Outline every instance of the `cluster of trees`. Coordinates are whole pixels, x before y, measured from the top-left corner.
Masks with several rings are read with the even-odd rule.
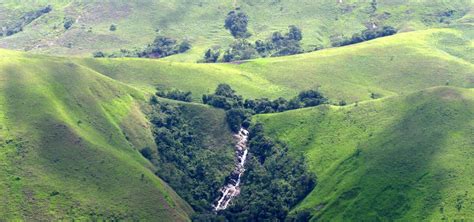
[[[222,109],[227,110],[227,120],[231,129],[236,132],[240,129],[241,126],[247,127],[250,123],[249,118],[254,114],[281,112],[289,110],[315,106],[328,103],[328,99],[321,93],[315,90],[308,90],[300,92],[297,96],[288,101],[282,97],[272,101],[267,98],[255,99],[248,99],[244,100],[242,96],[237,94],[228,84],[219,84],[214,94],[203,95],[202,99],[204,104],[207,104]]]
[[[118,52],[116,52],[111,54],[107,54],[101,51],[92,53],[94,57],[108,57],[112,58],[123,57],[129,57],[152,58],[161,58],[169,56],[176,54],[183,53],[191,49],[191,44],[186,40],[179,42],[175,39],[169,37],[161,36],[157,36],[152,43],[148,45],[145,49],[140,49],[130,50],[122,49]]]
[[[191,102],[192,100],[192,92],[188,91],[182,91],[178,89],[164,90],[159,90],[159,88],[155,95],[161,97],[175,100],[187,102]]]
[[[332,45],[336,47],[341,46],[349,45],[358,43],[382,37],[387,36],[393,35],[397,33],[396,29],[390,26],[382,26],[384,27],[373,29],[367,29],[359,33],[355,33],[351,38],[347,38],[333,42]]]
[[[224,211],[219,212],[217,215],[211,214],[198,215],[193,219],[196,221],[308,221],[311,215],[304,211],[290,217],[288,214],[291,208],[301,201],[307,194],[313,190],[317,183],[316,176],[309,171],[302,154],[296,154],[292,155],[288,154],[288,148],[282,143],[276,142],[264,134],[263,126],[258,123],[250,128],[249,147],[249,152],[248,161],[246,164],[246,171],[242,179],[241,192],[230,207]]]
[[[26,13],[22,16],[15,22],[14,23],[1,28],[0,32],[0,36],[10,36],[19,32],[23,31],[23,27],[31,23],[31,22],[45,14],[49,13],[52,9],[52,8],[49,4],[48,6],[41,8],[37,10],[28,12]]]
[[[156,174],[165,181],[198,212],[210,212],[212,209],[211,203],[218,198],[220,185],[224,182],[220,171],[222,165],[221,161],[227,159],[220,152],[214,152],[203,144],[202,136],[199,131],[192,127],[194,123],[183,114],[183,107],[179,105],[173,105],[161,102],[154,96],[150,101],[150,109],[148,112],[148,117],[153,127],[153,134],[157,149],[147,147],[141,150],[142,155],[153,163],[157,168]]]
[[[248,21],[248,17],[243,11],[231,11],[227,16],[224,27],[229,30],[236,40],[222,53],[220,48],[217,47],[206,50],[203,61],[207,63],[213,63],[218,62],[221,55],[222,55],[221,62],[227,62],[251,59],[260,57],[277,56],[281,56],[297,54],[303,52],[300,43],[303,37],[301,29],[293,25],[289,26],[288,32],[284,34],[280,32],[274,32],[271,37],[266,40],[258,40],[253,44],[246,39],[252,35],[247,30]]]

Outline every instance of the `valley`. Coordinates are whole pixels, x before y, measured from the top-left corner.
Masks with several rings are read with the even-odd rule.
[[[104,220],[109,221],[469,221],[474,219],[474,40],[474,6],[472,1],[406,1],[402,3],[389,0],[359,1],[314,0],[228,1],[88,1],[76,0],[54,1],[21,1],[5,0],[0,3],[0,41],[0,221]]]

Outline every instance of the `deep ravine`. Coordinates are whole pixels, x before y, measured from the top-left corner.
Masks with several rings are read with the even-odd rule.
[[[239,195],[240,191],[240,186],[241,178],[245,170],[245,163],[247,158],[248,152],[248,141],[249,133],[245,128],[241,128],[238,133],[233,136],[237,139],[237,143],[235,146],[235,151],[236,157],[234,170],[231,174],[229,183],[224,186],[220,189],[221,195],[218,199],[213,206],[214,210],[218,211],[227,209],[230,203],[235,197]]]

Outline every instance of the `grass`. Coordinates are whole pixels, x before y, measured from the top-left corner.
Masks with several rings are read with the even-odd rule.
[[[473,142],[472,138],[474,101],[474,90],[448,87],[437,87],[424,90],[405,96],[399,96],[342,107],[325,106],[282,113],[257,116],[256,121],[262,121],[270,135],[288,143],[291,152],[303,152],[312,171],[318,175],[319,184],[293,211],[309,210],[314,216],[312,220],[325,221],[361,221],[388,220],[415,221],[468,220],[473,216],[472,197],[473,154],[470,149]]]
[[[424,88],[443,85],[473,88],[473,82],[472,45],[466,31],[455,29],[432,29],[428,30],[405,33],[345,47],[329,49],[311,53],[286,57],[251,60],[240,64],[199,64],[172,62],[159,60],[129,59],[77,59],[77,62],[112,78],[147,91],[152,91],[157,86],[191,90],[195,101],[200,101],[202,94],[212,92],[219,83],[228,83],[245,97],[256,98],[266,97],[275,98],[282,96],[288,98],[292,97],[302,90],[318,88],[336,104],[341,100],[352,102],[370,100],[372,93],[388,96],[407,94]],[[443,44],[448,40],[451,44]]]
[[[305,37],[303,41],[305,49],[311,49],[318,45],[329,46],[332,38],[351,35],[364,29],[372,23],[395,26],[403,31],[419,30],[435,27],[445,27],[459,20],[469,22],[473,1],[460,0],[452,1],[423,1],[407,0],[402,4],[387,0],[377,0],[377,9],[373,11],[370,1],[343,0],[341,4],[332,0],[313,1],[309,0],[269,1],[256,4],[248,1],[236,1],[235,5],[230,1],[214,1],[191,2],[184,0],[134,2],[118,1],[111,2],[58,0],[50,1],[31,1],[26,5],[14,0],[5,0],[0,5],[0,10],[4,11],[0,21],[8,22],[17,19],[22,13],[49,4],[53,6],[52,12],[27,26],[23,32],[10,37],[0,39],[0,45],[13,49],[23,49],[54,54],[90,56],[93,51],[116,51],[122,48],[142,47],[151,42],[157,33],[179,39],[190,39],[194,49],[187,53],[169,58],[166,60],[194,62],[201,58],[205,50],[214,45],[227,46],[232,40],[231,35],[224,29],[223,25],[226,14],[238,6],[249,15],[249,30],[254,34],[249,40],[265,39],[275,31],[285,31],[290,24],[302,27]],[[63,17],[70,17],[77,20],[73,27],[67,31],[62,28]],[[442,23],[437,15],[450,10],[455,10],[455,14]],[[117,24],[117,30],[113,32],[109,31],[110,24]]]
[[[31,57],[20,53],[7,53],[10,57],[2,59],[0,66],[1,92],[1,142],[0,157],[2,164],[0,202],[0,217],[7,220],[95,219],[121,219],[125,220],[161,218],[167,220],[187,221],[192,212],[191,208],[169,187],[153,174],[151,165],[137,151],[146,145],[153,144],[146,119],[136,107],[145,99],[142,93],[109,78],[99,75],[91,70],[63,60],[52,58]]]
[[[318,45],[329,46],[332,38],[351,35],[362,30],[371,23],[394,26],[400,29],[400,34],[359,44],[287,57],[258,59],[236,64],[197,64],[205,49],[215,45],[227,46],[233,39],[222,26],[226,13],[234,8],[232,1],[214,1],[194,2],[179,0],[149,2],[42,0],[26,4],[13,0],[0,2],[0,26],[16,19],[24,13],[51,3],[53,11],[26,26],[23,32],[0,39],[0,47],[56,55],[72,55],[76,57],[60,57],[0,50],[0,218],[7,220],[144,220],[187,221],[194,211],[168,185],[153,174],[156,169],[137,152],[145,147],[155,147],[149,124],[141,109],[148,95],[158,86],[193,91],[193,102],[199,102],[202,94],[211,93],[219,83],[228,83],[246,98],[277,97],[291,98],[302,90],[319,88],[334,103],[344,100],[352,104],[345,107],[326,106],[258,116],[256,120],[264,122],[269,135],[288,143],[291,152],[304,152],[312,171],[318,175],[318,187],[291,212],[310,211],[316,221],[355,221],[398,220],[407,221],[470,220],[474,214],[472,177],[473,173],[472,135],[474,102],[473,1],[409,1],[399,4],[391,0],[378,0],[375,13],[367,1],[343,0],[341,4],[331,0],[315,1],[311,0],[271,1],[256,4],[250,1],[235,1],[250,17],[251,41],[268,37],[274,31],[285,31],[288,25],[296,24],[304,30],[304,49],[311,49]],[[228,160],[232,158],[231,135],[224,122],[224,112],[199,104],[186,104],[185,112],[205,145],[215,152],[224,152]],[[93,51],[114,51],[124,48],[142,47],[152,40],[158,34],[191,41],[193,49],[186,53],[159,60],[135,59],[102,59],[82,58],[77,56],[90,56]],[[63,28],[64,17],[71,17],[77,21],[69,31]],[[454,15],[440,24],[438,14],[454,9]],[[222,166],[221,177],[225,177],[232,166]],[[116,32],[108,31],[111,24],[117,24]],[[381,99],[371,99],[371,94],[381,94]]]

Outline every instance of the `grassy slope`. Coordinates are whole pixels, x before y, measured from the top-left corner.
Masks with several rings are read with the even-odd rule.
[[[292,152],[304,152],[312,169],[318,176],[319,182],[316,188],[294,211],[309,210],[322,221],[373,221],[377,220],[432,221],[462,219],[471,219],[474,214],[473,197],[474,154],[472,149],[473,143],[474,90],[448,87],[440,87],[423,90],[406,96],[400,96],[361,103],[357,106],[337,107],[326,106],[287,112],[279,114],[257,116],[257,120],[264,123],[269,134],[288,143]]]
[[[71,63],[66,59],[29,55],[1,50],[0,71],[0,139],[0,157],[2,161],[0,175],[0,217],[7,220],[34,220],[102,218],[143,219],[187,220],[192,211],[188,205],[182,200],[162,181],[151,172],[152,167],[135,149],[154,145],[144,116],[138,110],[138,103],[144,99],[141,93],[109,78],[100,75],[87,68]]]
[[[442,26],[436,20],[436,14],[453,9],[461,13],[452,19],[457,19],[472,8],[472,1],[461,0],[449,1],[404,1],[402,5],[391,0],[378,0],[377,10],[373,12],[369,1],[342,0],[342,4],[335,0],[295,0],[254,2],[242,0],[228,1],[211,0],[198,2],[186,0],[154,1],[149,0],[136,2],[124,1],[86,1],[76,0],[32,1],[27,5],[14,0],[6,0],[0,3],[0,8],[3,12],[0,21],[7,22],[18,18],[21,13],[49,4],[53,6],[54,10],[26,27],[24,32],[0,40],[0,46],[15,49],[23,49],[56,54],[76,55],[80,54],[89,56],[91,52],[98,50],[115,51],[121,48],[142,47],[151,41],[156,34],[155,30],[159,29],[161,34],[181,39],[185,38],[190,40],[195,48],[188,53],[168,58],[177,61],[195,61],[201,57],[205,49],[215,45],[226,46],[233,39],[223,27],[223,22],[227,13],[236,6],[240,7],[250,16],[249,29],[254,35],[249,39],[253,40],[266,38],[274,31],[285,31],[288,25],[298,25],[303,29],[305,37],[303,41],[306,48],[312,48],[316,45],[329,45],[331,36],[349,36],[364,29],[366,25],[374,22],[380,25],[391,25],[406,31]],[[62,23],[65,16],[76,19],[77,23],[68,31],[63,30]],[[110,24],[117,24],[118,29],[114,32],[109,31]],[[70,42],[72,47],[68,47]]]
[[[192,91],[197,102],[203,94],[213,91],[218,83],[228,83],[246,97],[268,97],[275,98],[279,96],[290,97],[305,89],[313,89],[318,87],[335,102],[343,99],[349,102],[360,101],[370,99],[371,92],[387,96],[404,94],[429,87],[447,84],[462,87],[473,87],[474,81],[473,48],[470,28],[458,29],[435,29],[405,33],[355,45],[294,56],[253,60],[240,64],[197,64],[137,59],[77,59],[78,62],[112,78],[146,90],[152,90],[156,86],[174,87],[179,89]]]

